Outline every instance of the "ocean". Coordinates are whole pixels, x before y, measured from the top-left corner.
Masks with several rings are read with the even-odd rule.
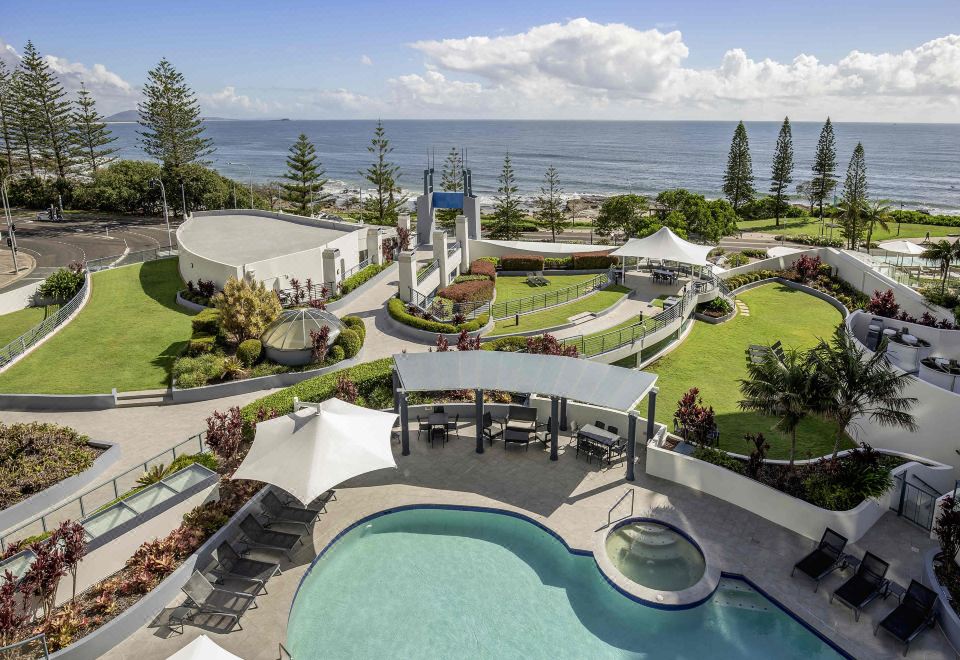
[[[394,150],[391,156],[401,168],[400,186],[415,193],[422,188],[422,173],[429,158],[435,158],[437,187],[442,163],[451,147],[464,148],[473,173],[474,191],[487,201],[495,190],[506,151],[510,153],[521,195],[536,195],[547,166],[557,167],[565,193],[606,195],[629,192],[651,195],[668,188],[684,187],[712,198],[720,196],[727,154],[735,122],[707,121],[572,121],[390,120],[383,123]],[[889,200],[894,206],[960,213],[960,124],[912,124],[836,123],[838,174],[841,179],[856,142],[862,141],[866,154],[870,198]],[[217,147],[211,164],[226,175],[241,181],[273,182],[283,174],[288,149],[302,131],[315,144],[327,177],[355,189],[363,179],[358,172],[372,160],[367,150],[375,123],[369,120],[205,121],[206,133]],[[779,122],[747,122],[757,189],[766,193]],[[810,170],[821,123],[799,122],[792,124],[795,159],[793,186],[810,177]],[[124,158],[144,158],[136,140],[137,124],[117,123],[110,125]]]

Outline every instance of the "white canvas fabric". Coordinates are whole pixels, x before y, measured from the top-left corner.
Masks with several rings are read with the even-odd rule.
[[[284,416],[258,424],[253,445],[233,477],[261,481],[278,486],[305,504],[312,502],[320,495],[353,477],[372,471],[396,466],[391,447],[391,431],[398,415],[360,407],[335,398]]]
[[[893,240],[884,242],[878,244],[879,248],[889,252],[900,254],[916,256],[922,254],[925,250],[925,248],[915,243],[904,240]]]
[[[610,254],[614,256],[664,260],[696,265],[707,265],[707,254],[712,250],[713,246],[696,244],[685,240],[678,236],[667,227],[662,227],[657,232],[644,238],[632,238],[625,244]]]
[[[202,634],[186,646],[174,654],[168,657],[168,660],[243,660],[240,657],[229,652],[213,642],[207,635]]]

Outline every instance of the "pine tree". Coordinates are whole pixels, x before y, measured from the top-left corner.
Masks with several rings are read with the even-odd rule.
[[[25,91],[38,123],[38,146],[42,154],[55,168],[60,179],[64,179],[71,165],[71,149],[73,130],[73,116],[71,110],[71,104],[61,83],[51,71],[48,63],[41,57],[31,41],[27,41],[20,66],[24,74]]]
[[[27,87],[26,76],[22,69],[19,68],[13,72],[11,78],[12,98],[14,111],[13,115],[15,120],[11,127],[14,141],[27,164],[29,173],[31,177],[35,176],[38,164],[37,151],[38,133],[40,126],[36,109],[33,103]]]
[[[854,150],[847,168],[842,197],[843,214],[841,221],[841,234],[847,239],[849,249],[856,250],[865,230],[863,219],[865,208],[868,202],[865,154],[862,143],[858,143]]]
[[[95,100],[82,82],[73,116],[73,121],[75,129],[74,140],[74,159],[83,164],[83,168],[87,173],[94,174],[102,167],[115,160],[118,148],[109,146],[118,138],[112,135],[97,110]]]
[[[138,104],[139,122],[143,130],[138,132],[140,144],[148,155],[162,162],[165,169],[175,177],[179,176],[181,167],[189,163],[208,164],[204,159],[215,151],[211,139],[203,137],[204,132],[199,105],[193,92],[185,82],[183,75],[176,70],[165,57],[148,74],[148,80],[143,89],[144,100]]]
[[[498,188],[492,218],[490,237],[494,239],[507,240],[517,240],[520,236],[520,225],[523,219],[523,214],[519,207],[520,201],[517,194],[518,188],[515,182],[515,177],[509,153],[506,153],[501,174],[498,178]]]
[[[400,167],[390,162],[388,158],[393,149],[383,127],[382,121],[378,120],[371,143],[367,148],[369,153],[374,154],[375,160],[373,164],[360,174],[376,188],[375,196],[365,200],[361,219],[375,224],[386,225],[396,224],[399,212],[407,200],[407,196],[401,194],[399,189]]]
[[[289,149],[290,154],[287,159],[288,171],[282,176],[291,183],[282,183],[283,192],[282,199],[292,205],[295,213],[305,216],[311,216],[312,207],[315,200],[322,202],[329,199],[331,195],[319,193],[328,180],[323,178],[325,173],[317,159],[316,150],[313,144],[308,140],[306,135],[301,133],[296,141]]]
[[[820,133],[812,168],[813,176],[813,189],[812,194],[819,208],[819,216],[822,223],[823,217],[823,209],[824,203],[829,197],[837,185],[837,179],[835,175],[836,163],[836,150],[834,133],[831,121],[828,117]]]
[[[536,209],[535,217],[539,224],[551,231],[553,241],[556,241],[557,234],[562,233],[568,224],[564,212],[564,203],[562,199],[563,190],[560,186],[558,171],[551,165],[545,172],[543,184],[540,189],[540,195],[535,199]]]
[[[731,203],[737,215],[741,206],[753,199],[755,192],[753,181],[752,163],[746,130],[741,120],[736,127],[729,151],[727,169],[724,177],[723,190],[726,197]]]
[[[463,165],[461,155],[459,151],[456,147],[452,147],[444,162],[441,181],[441,190],[448,192],[457,192],[461,190],[462,186],[462,175]],[[456,217],[459,213],[457,209],[440,209],[435,213],[440,226],[444,228],[449,228],[454,226]]]
[[[13,129],[15,120],[15,102],[12,76],[5,63],[0,59],[0,137],[3,147],[3,157],[6,164],[5,168],[0,168],[0,177],[4,176],[13,172],[14,164],[14,152],[15,146]]]
[[[792,140],[792,133],[789,118],[785,117],[784,121],[779,133],[774,154],[771,175],[771,186],[770,191],[775,199],[775,224],[779,227],[779,221],[785,202],[787,187],[792,181],[792,173],[794,165],[794,158]]]

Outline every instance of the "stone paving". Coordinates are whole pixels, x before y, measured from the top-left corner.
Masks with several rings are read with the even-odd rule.
[[[313,537],[269,584],[269,594],[257,597],[258,607],[243,616],[243,631],[226,632],[188,627],[182,636],[162,627],[145,627],[108,654],[105,658],[147,660],[166,658],[204,631],[225,648],[249,660],[278,658],[278,643],[283,641],[292,596],[315,555],[340,531],[365,515],[401,504],[438,503],[488,506],[520,511],[558,532],[572,548],[592,549],[596,532],[606,524],[609,508],[631,487],[635,492],[634,515],[648,515],[679,525],[696,539],[709,559],[727,572],[743,574],[857,658],[900,658],[901,648],[888,637],[873,637],[873,625],[894,607],[893,601],[874,601],[857,623],[848,609],[828,603],[829,595],[849,573],[830,576],[816,594],[806,578],[790,579],[791,565],[812,548],[813,542],[718,499],[644,474],[642,451],[636,483],[627,485],[622,464],[600,469],[563,450],[559,461],[552,464],[538,443],[528,452],[505,450],[500,442],[477,456],[469,429],[463,428],[460,439],[432,448],[412,432],[412,454],[402,458],[396,445],[398,469],[381,471],[346,482],[314,530]],[[933,544],[925,532],[889,513],[851,551],[859,555],[868,549],[891,561],[891,577],[903,585],[920,575],[922,553]],[[956,656],[938,629],[924,633],[911,647],[910,658],[947,658]],[[614,519],[630,514],[628,503],[615,510]],[[178,598],[169,607],[180,605],[184,599]]]

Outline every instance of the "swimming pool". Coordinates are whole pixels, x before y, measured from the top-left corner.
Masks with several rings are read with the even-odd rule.
[[[613,588],[599,571],[592,556],[572,553],[553,535],[521,517],[488,511],[436,508],[409,508],[377,516],[349,530],[323,552],[302,581],[289,616],[286,646],[294,658],[508,658],[613,658],[636,657],[678,658],[839,658],[838,652],[741,579],[723,578],[715,595],[703,605],[683,610],[662,610],[638,603]]]

